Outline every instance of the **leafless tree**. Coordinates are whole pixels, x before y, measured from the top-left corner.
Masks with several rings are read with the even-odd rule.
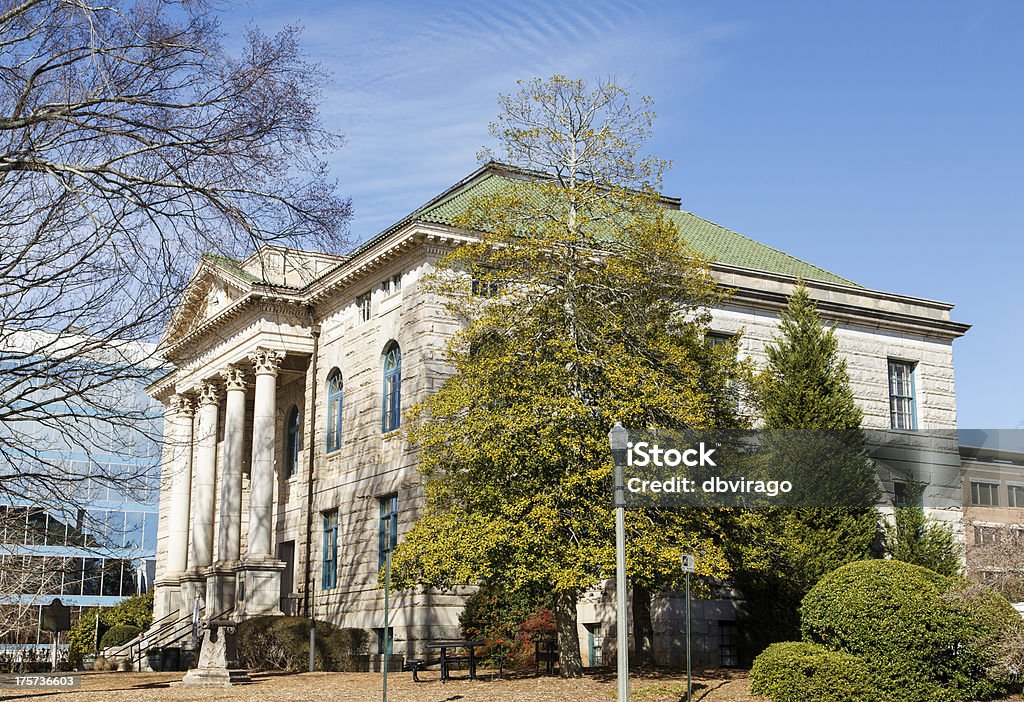
[[[971,579],[993,588],[1012,602],[1024,602],[1024,529],[1011,526],[997,526],[967,508],[965,516],[966,527],[973,532],[973,542],[966,550],[966,556],[968,575]]]
[[[200,256],[207,252],[239,257],[270,241],[335,251],[344,244],[351,203],[336,194],[323,159],[342,139],[322,126],[317,110],[326,73],[304,58],[295,27],[270,36],[249,28],[238,52],[226,52],[214,10],[205,3],[173,0],[0,0],[0,503],[64,504],[71,519],[90,486],[114,486],[123,491],[145,489],[131,465],[151,462],[98,460],[97,455],[136,455],[147,448],[158,419],[138,389],[161,372],[148,343],[156,340]],[[80,465],[67,462],[69,453],[87,456]]]

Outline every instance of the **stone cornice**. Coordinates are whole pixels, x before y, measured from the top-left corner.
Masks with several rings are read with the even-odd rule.
[[[167,359],[179,365],[195,356],[196,349],[205,338],[237,318],[262,311],[291,317],[301,325],[311,322],[310,311],[351,286],[363,286],[370,275],[415,249],[430,257],[441,257],[453,247],[476,239],[474,233],[438,224],[410,221],[406,225],[367,245],[302,289],[276,287],[265,283],[250,283],[242,296],[161,350]],[[823,316],[832,322],[949,340],[962,336],[971,326],[948,319],[952,304],[851,286],[808,280],[807,285]],[[719,284],[735,293],[723,303],[728,306],[747,307],[776,313],[785,307],[787,297],[797,280],[792,276],[711,262],[712,271]],[[172,373],[149,386],[150,394],[158,398],[167,396],[174,388]],[[220,275],[220,271],[211,267],[203,272]]]

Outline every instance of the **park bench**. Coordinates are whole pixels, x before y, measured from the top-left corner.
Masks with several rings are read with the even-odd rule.
[[[544,665],[546,675],[554,675],[554,666],[558,661],[559,657],[557,644],[557,640],[542,640],[535,642],[535,675],[539,676],[542,663]]]
[[[418,676],[419,671],[436,665],[440,666],[440,681],[450,680],[450,673],[453,668],[457,670],[460,665],[467,664],[469,679],[477,680],[476,669],[477,658],[475,649],[485,645],[484,641],[441,640],[428,642],[425,646],[429,649],[436,649],[440,652],[438,658],[411,658],[406,660],[405,669],[411,671],[414,682],[422,682]],[[469,650],[469,655],[455,655],[450,652],[464,648]],[[499,666],[499,678],[502,673]]]

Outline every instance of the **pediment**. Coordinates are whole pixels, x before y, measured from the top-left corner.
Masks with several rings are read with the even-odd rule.
[[[249,282],[233,274],[205,258],[199,265],[185,289],[160,342],[161,347],[173,345],[203,324],[223,311],[248,294],[250,287]]]

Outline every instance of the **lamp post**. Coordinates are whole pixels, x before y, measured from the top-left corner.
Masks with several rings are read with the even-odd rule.
[[[682,569],[685,574],[685,590],[686,612],[685,627],[686,649],[687,691],[686,701],[691,702],[692,696],[691,645],[690,627],[691,617],[690,582],[690,574],[695,572],[695,559],[693,555],[689,554],[682,554]]]
[[[623,474],[628,448],[628,431],[617,421],[609,433],[609,437],[614,465],[614,494],[616,553],[617,644],[617,664],[618,702],[629,702],[627,613],[626,606],[625,537],[624,525],[625,491]]]

